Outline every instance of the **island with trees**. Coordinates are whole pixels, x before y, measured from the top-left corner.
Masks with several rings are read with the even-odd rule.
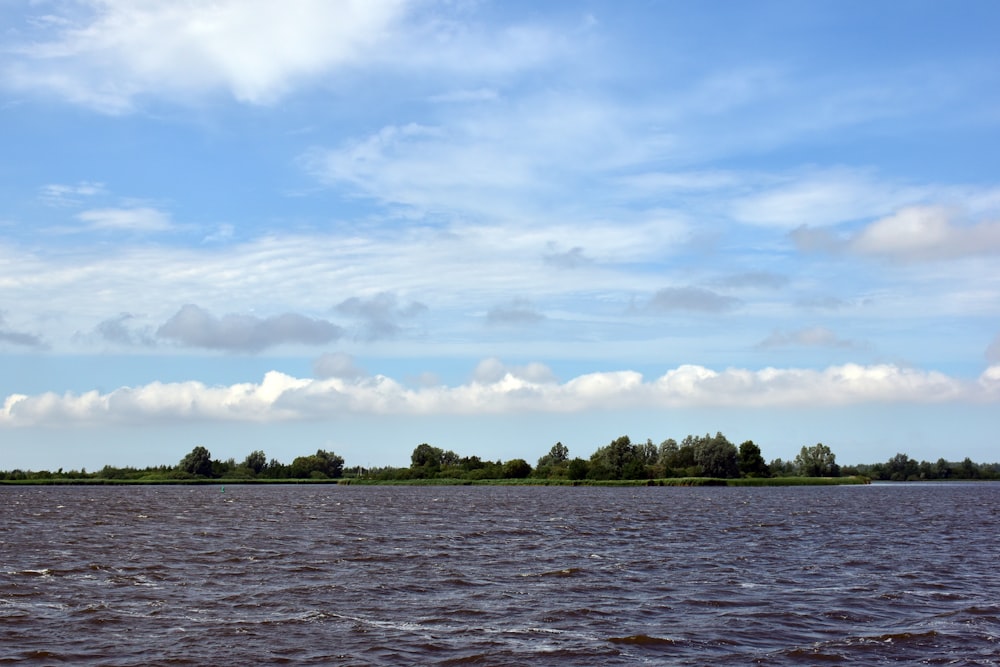
[[[968,457],[961,461],[918,461],[901,452],[883,463],[840,466],[831,448],[821,443],[802,447],[795,459],[765,461],[760,447],[750,439],[737,446],[721,434],[689,435],[679,442],[671,438],[659,442],[633,443],[627,434],[599,447],[588,458],[571,457],[568,447],[557,441],[533,466],[523,459],[487,461],[477,456],[464,456],[423,442],[414,448],[409,467],[378,467],[346,466],[343,457],[323,449],[297,457],[287,464],[266,456],[262,450],[251,451],[243,461],[214,459],[207,448],[198,444],[176,464],[140,468],[106,465],[99,470],[0,470],[0,484],[222,483],[470,484],[661,485],[767,485],[867,483],[871,481],[1000,480],[1000,464],[973,463]]]

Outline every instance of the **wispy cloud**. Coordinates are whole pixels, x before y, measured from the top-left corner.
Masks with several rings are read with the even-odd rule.
[[[170,230],[173,226],[169,214],[151,207],[134,207],[130,208],[107,208],[86,210],[80,213],[75,217],[87,224],[89,230],[103,231],[161,232]]]
[[[75,185],[57,184],[48,184],[39,188],[39,197],[46,205],[57,207],[72,207],[82,205],[88,198],[105,193],[104,183],[81,181]]]

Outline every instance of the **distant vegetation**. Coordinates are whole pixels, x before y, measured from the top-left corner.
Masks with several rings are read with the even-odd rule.
[[[262,450],[253,451],[241,462],[215,460],[204,446],[197,446],[176,464],[141,468],[105,466],[97,471],[33,471],[13,470],[0,472],[0,481],[22,482],[71,481],[168,482],[298,480],[341,480],[406,483],[501,480],[525,483],[602,483],[625,482],[692,483],[696,480],[741,480],[739,484],[780,483],[776,478],[836,478],[850,476],[891,481],[1000,479],[1000,464],[976,464],[968,458],[956,463],[940,459],[933,463],[911,459],[905,454],[896,454],[888,462],[840,467],[832,450],[822,443],[802,447],[795,460],[766,462],[758,445],[748,439],[737,447],[722,434],[685,437],[680,443],[670,438],[657,445],[650,440],[636,445],[625,435],[595,450],[588,458],[570,457],[569,449],[559,441],[533,465],[522,459],[489,461],[476,456],[464,456],[424,443],[413,450],[409,467],[346,467],[343,457],[321,449],[310,455],[296,457],[289,465],[267,457]]]

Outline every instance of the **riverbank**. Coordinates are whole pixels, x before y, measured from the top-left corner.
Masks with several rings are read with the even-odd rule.
[[[96,478],[61,478],[0,481],[2,486],[42,486],[65,485],[98,486],[141,485],[210,485],[221,486],[273,484],[300,485],[325,484],[330,485],[399,486],[617,486],[756,486],[820,486],[869,484],[870,479],[859,476],[843,477],[788,477],[727,479],[700,477],[635,480],[577,480],[555,479],[500,479],[472,480],[453,478],[435,479],[385,480],[358,478],[319,479],[246,479],[242,478],[196,479],[118,479]]]

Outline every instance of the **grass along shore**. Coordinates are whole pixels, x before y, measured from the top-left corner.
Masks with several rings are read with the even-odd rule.
[[[475,480],[452,478],[433,479],[381,480],[361,478],[314,479],[256,479],[234,478],[174,479],[55,478],[48,479],[0,480],[0,485],[37,486],[72,485],[102,486],[137,485],[208,485],[229,486],[255,484],[316,485],[411,486],[626,486],[750,486],[759,487],[782,486],[821,486],[869,484],[870,479],[860,476],[830,477],[793,477],[743,478],[725,479],[721,478],[699,477],[669,478],[637,480],[578,480],[556,479],[497,479]]]

